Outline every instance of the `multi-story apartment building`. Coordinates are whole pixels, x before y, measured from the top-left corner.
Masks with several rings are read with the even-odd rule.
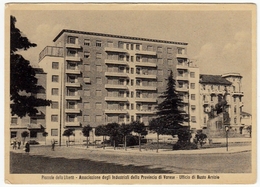
[[[44,142],[45,138],[42,133],[45,131],[46,125],[46,108],[47,107],[43,106],[41,107],[37,107],[38,113],[34,116],[26,116],[22,118],[18,117],[17,115],[11,116],[10,135],[10,139],[16,138],[22,140],[21,133],[26,130],[29,134],[29,139],[36,140],[39,142]],[[46,99],[45,90],[46,92],[46,76],[47,74],[40,68],[35,68],[35,73],[36,73],[35,77],[38,79],[37,84],[37,85],[41,86],[41,89],[39,93],[33,95],[38,98]],[[29,94],[25,93],[23,94],[27,95]]]
[[[71,128],[75,129],[75,138],[82,136],[81,129],[84,126],[89,124],[93,127],[111,122],[126,123],[136,120],[143,122],[147,125],[148,123],[155,115],[159,94],[165,90],[167,81],[166,80],[171,70],[176,80],[176,86],[183,95],[184,100],[187,104],[186,111],[190,110],[195,115],[196,105],[198,101],[198,81],[199,75],[198,68],[189,67],[187,53],[187,43],[152,39],[123,36],[70,30],[62,30],[54,40],[54,46],[48,46],[40,53],[39,60],[39,66],[47,72],[47,88],[46,97],[56,103],[51,109],[47,107],[46,116],[47,130],[49,133],[49,138],[58,137],[61,142],[61,135],[65,128]],[[191,93],[191,97],[188,97],[189,93],[189,79],[191,79]],[[192,123],[196,125],[196,118],[192,118]],[[188,108],[189,100],[192,107]]]
[[[200,91],[199,89],[200,95],[200,114],[201,128],[206,127],[209,119],[208,113],[212,107],[214,108],[215,106],[226,93],[227,106],[226,110],[229,114],[230,120],[230,125],[234,130],[238,132],[240,131],[241,123],[240,115],[241,115],[243,104],[242,100],[243,94],[241,87],[241,82],[242,76],[238,73],[229,73],[221,75],[207,75],[201,74],[199,82],[200,82]],[[222,128],[222,124],[216,124],[216,129]]]

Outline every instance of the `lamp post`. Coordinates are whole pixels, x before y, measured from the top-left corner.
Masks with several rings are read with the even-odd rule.
[[[228,138],[229,126],[226,125],[225,127],[226,135],[226,149],[228,152]]]

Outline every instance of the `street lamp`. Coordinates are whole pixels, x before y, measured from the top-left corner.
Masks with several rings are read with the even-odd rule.
[[[226,125],[225,127],[226,135],[226,149],[228,152],[228,138],[229,126]]]

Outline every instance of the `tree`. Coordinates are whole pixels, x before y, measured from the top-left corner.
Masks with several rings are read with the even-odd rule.
[[[119,124],[117,123],[108,123],[106,126],[107,131],[110,137],[111,142],[111,144],[113,140],[113,146],[115,150],[116,144],[116,142],[118,138],[119,134]]]
[[[91,125],[86,125],[88,126],[84,126],[82,130],[83,135],[87,138],[87,149],[88,147],[89,141],[88,137],[89,139],[89,134],[92,129],[93,128],[89,126]]]
[[[68,147],[70,140],[70,136],[74,134],[72,129],[66,129],[65,131],[64,129],[63,136],[69,137],[68,138],[68,140],[66,144]]]
[[[45,139],[45,146],[46,144],[46,138],[48,136],[48,132],[44,131],[42,134],[43,137],[44,135]]]
[[[119,128],[120,134],[123,135],[124,141],[124,147],[126,151],[127,149],[127,135],[130,135],[131,131],[132,133],[132,128],[130,124],[125,124],[123,123]]]
[[[21,134],[22,139],[23,137],[23,145],[24,145],[26,137],[30,136],[29,135],[29,132],[28,131],[23,131]]]
[[[149,123],[149,130],[152,131],[152,132],[157,134],[157,151],[155,152],[158,152],[159,148],[159,135],[165,134],[167,130],[166,128],[165,130],[163,123],[164,125],[164,122],[162,118],[156,118],[152,119]]]
[[[139,140],[139,151],[141,151],[141,137],[147,135],[148,133],[145,126],[143,122],[135,121],[131,123],[132,128],[134,132],[138,134]]]
[[[96,127],[95,130],[95,135],[98,136],[103,136],[103,149],[105,149],[105,146],[104,142],[104,140],[105,142],[104,137],[108,135],[108,133],[106,127],[107,126],[101,125],[100,125]]]
[[[16,19],[15,17],[11,16],[10,21],[10,63],[10,86],[11,114],[20,116],[18,117],[23,117],[27,114],[30,116],[35,115],[38,111],[36,107],[43,106],[50,106],[51,101],[34,97],[32,94],[40,92],[43,86],[37,85],[38,80],[35,76],[35,69],[31,66],[29,61],[23,58],[23,56],[16,53],[20,50],[26,50],[32,47],[36,47],[37,45],[29,41],[27,37],[23,36],[22,32],[17,28],[15,27]]]
[[[178,134],[179,129],[183,129],[183,122],[187,122],[188,120],[188,116],[184,111],[180,110],[180,108],[183,104],[182,100],[180,99],[176,90],[175,89],[176,83],[175,85],[175,80],[173,79],[173,75],[172,70],[169,76],[167,84],[166,91],[162,93],[163,94],[158,97],[164,100],[157,106],[157,114],[160,119],[165,123],[163,124],[162,124],[164,129],[167,129],[166,135],[170,133],[172,135]]]

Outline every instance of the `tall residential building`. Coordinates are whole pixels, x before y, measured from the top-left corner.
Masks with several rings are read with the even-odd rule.
[[[242,111],[243,103],[242,99],[243,95],[241,83],[242,76],[238,73],[229,73],[221,75],[207,75],[201,74],[199,82],[200,82],[200,119],[202,128],[207,126],[207,122],[209,118],[208,114],[211,109],[215,107],[216,104],[221,100],[222,96],[226,93],[227,109],[225,110],[229,113],[230,121],[230,125],[235,131],[239,132],[241,125],[241,120],[240,116]],[[215,129],[222,128],[222,124],[216,123]]]
[[[10,133],[10,139],[17,138],[21,140],[22,140],[21,133],[25,131],[29,132],[29,137],[26,139],[36,140],[43,143],[45,140],[45,138],[42,133],[45,131],[46,125],[46,107],[44,106],[40,106],[42,107],[37,107],[38,113],[34,116],[26,116],[22,118],[18,117],[17,115],[11,116]],[[38,79],[37,84],[37,85],[41,86],[39,93],[34,93],[33,95],[38,98],[46,99],[46,94],[45,96],[46,88],[46,76],[47,74],[40,68],[34,68],[36,73],[35,77]],[[28,92],[23,94],[28,95]]]
[[[53,41],[55,46],[48,46],[39,54],[39,66],[47,72],[47,76],[46,97],[55,103],[55,107],[47,107],[46,112],[46,124],[49,134],[48,138],[55,138],[62,143],[62,133],[65,128],[71,128],[75,130],[75,139],[81,139],[82,135],[81,131],[82,127],[88,124],[93,127],[111,122],[124,123],[129,123],[135,120],[143,122],[147,125],[150,120],[155,116],[155,108],[159,101],[157,99],[161,92],[165,90],[167,81],[166,80],[171,70],[177,83],[176,86],[183,95],[184,100],[187,104],[186,111],[190,110],[192,117],[192,121],[190,125],[198,126],[196,117],[198,109],[196,107],[198,101],[198,83],[199,73],[198,68],[194,68],[189,66],[187,55],[187,43],[134,37],[106,34],[68,30],[62,30]],[[191,97],[188,97],[189,93],[189,84],[191,88],[190,91]]]

